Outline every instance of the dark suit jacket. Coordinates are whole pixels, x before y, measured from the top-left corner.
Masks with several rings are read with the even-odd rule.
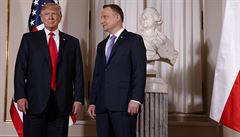
[[[51,69],[51,62],[48,47],[45,31],[41,30],[42,31],[35,32],[25,33],[22,38],[21,42],[17,56],[15,68],[14,85],[15,92],[14,93],[14,100],[16,101],[21,98],[27,98],[29,105],[29,114],[37,114],[43,112],[47,105],[49,99],[50,93]],[[73,101],[79,101],[83,103],[83,98],[84,94],[83,87],[83,73],[82,60],[80,48],[79,40],[69,35],[62,32],[59,32],[60,39],[59,46],[58,58],[57,63],[57,76],[56,83],[57,81],[56,98],[56,104],[61,114],[70,114],[73,106]]]
[[[141,36],[124,30],[119,37],[113,47],[109,60],[108,65],[106,62],[105,51],[105,47],[109,36],[104,40],[98,44],[97,50],[97,54],[95,63],[95,67],[93,77],[92,89],[91,93],[90,104],[96,104],[96,113],[101,113],[107,109],[111,111],[127,111],[129,100],[135,100],[140,101],[142,104],[144,99],[144,94],[146,74],[146,51],[143,40]]]

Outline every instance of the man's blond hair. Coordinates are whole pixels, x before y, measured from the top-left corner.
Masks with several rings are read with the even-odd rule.
[[[42,14],[42,10],[43,11],[47,9],[57,9],[55,10],[59,11],[59,15],[62,16],[61,9],[60,5],[56,3],[47,3],[43,5],[41,11]]]

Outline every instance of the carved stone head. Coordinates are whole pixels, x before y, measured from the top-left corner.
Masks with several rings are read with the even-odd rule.
[[[158,12],[155,8],[147,8],[143,11],[140,21],[140,29],[144,30],[145,29],[153,29],[161,25],[162,24],[162,20],[160,14]]]

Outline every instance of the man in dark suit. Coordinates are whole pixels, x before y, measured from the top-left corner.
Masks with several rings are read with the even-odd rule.
[[[15,69],[14,87],[15,85],[14,99],[17,103],[18,109],[24,113],[23,117],[24,137],[67,137],[68,133],[68,127],[69,115],[79,113],[81,109],[83,101],[83,74],[82,61],[79,40],[69,35],[58,30],[58,25],[61,20],[62,15],[60,6],[53,3],[47,3],[42,8],[40,16],[45,28],[43,30],[36,32],[25,33],[22,38],[17,57]]]
[[[90,103],[88,110],[89,115],[94,119],[96,117],[97,133],[97,137],[136,137],[136,125],[137,115],[140,110],[140,104],[143,103],[144,98],[144,94],[146,74],[146,51],[142,37],[139,35],[129,32],[123,28],[123,13],[121,8],[117,5],[113,4],[104,5],[101,15],[101,23],[105,31],[110,33],[108,37],[98,44],[97,53],[94,70]]]

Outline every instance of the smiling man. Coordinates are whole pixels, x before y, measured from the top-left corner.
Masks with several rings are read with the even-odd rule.
[[[122,9],[118,5],[112,4],[104,5],[101,14],[101,21],[104,31],[108,32],[109,36],[98,44],[97,49],[97,54],[95,62],[95,66],[92,85],[92,89],[89,108],[88,109],[89,114],[94,120],[96,117],[97,131],[97,137],[136,137],[136,127],[137,115],[140,111],[140,105],[144,100],[144,94],[146,74],[146,51],[142,37],[134,33],[129,32],[123,28],[123,21],[124,17]]]
[[[17,56],[15,68],[14,87],[15,88],[14,95],[14,99],[17,103],[19,110],[24,113],[23,117],[24,133],[24,137],[68,137],[68,127],[69,115],[79,113],[81,109],[83,101],[83,76],[82,61],[79,40],[76,38],[58,30],[58,25],[62,17],[60,5],[53,3],[47,3],[42,7],[40,16],[45,28],[43,30],[36,32],[25,33],[22,38]]]

